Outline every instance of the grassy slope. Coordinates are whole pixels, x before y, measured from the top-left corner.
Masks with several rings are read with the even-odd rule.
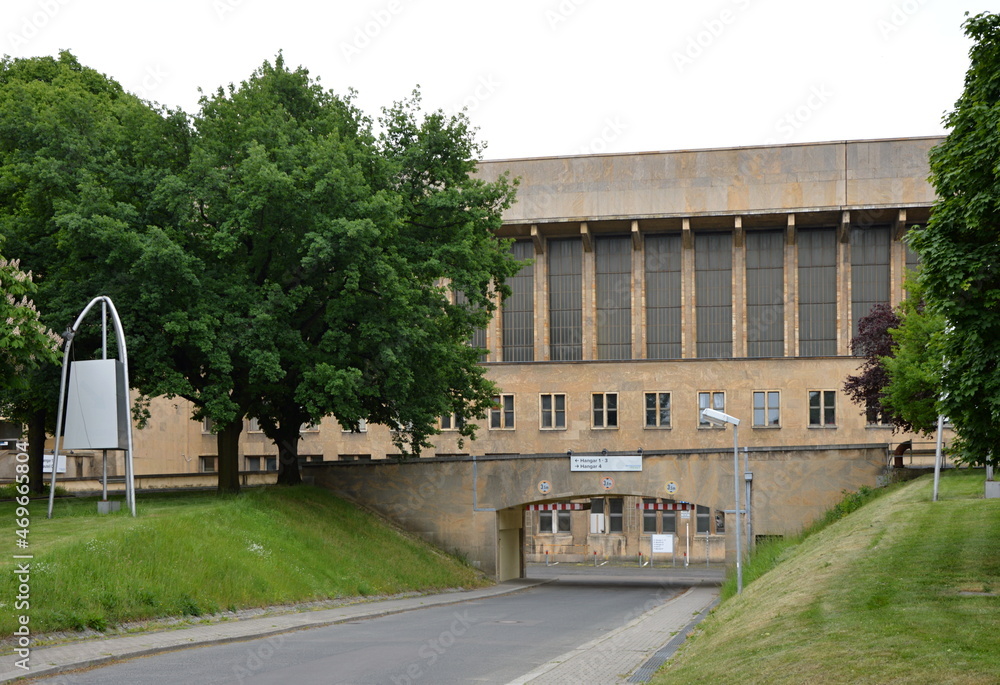
[[[721,604],[704,623],[675,660],[659,673],[653,683],[1000,683],[1000,596],[981,593],[1000,593],[1000,500],[982,500],[983,471],[948,471],[942,479],[939,503],[930,502],[932,481],[926,477],[899,487],[787,551],[781,564],[744,588],[743,594]]]
[[[453,558],[400,533],[353,506],[313,487],[250,490],[236,497],[196,494],[139,496],[137,519],[124,514],[97,516],[94,500],[59,502],[53,520],[46,519],[44,502],[32,502],[29,553],[33,554],[30,612],[13,610],[17,586],[11,570],[15,551],[0,560],[0,634],[12,634],[16,614],[29,613],[33,633],[88,626],[98,629],[128,620],[177,615],[191,615],[284,603],[486,584],[480,574]],[[1,503],[0,516],[13,523],[14,505]]]

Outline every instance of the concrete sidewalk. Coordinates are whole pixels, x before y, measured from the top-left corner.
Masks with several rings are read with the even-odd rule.
[[[580,683],[592,683],[596,685],[614,685],[627,682],[647,682],[647,677],[629,678],[655,656],[659,656],[655,667],[661,665],[666,655],[660,651],[672,642],[672,638],[699,622],[718,599],[719,587],[697,586],[690,588],[682,594],[643,614],[615,631],[569,651],[508,684],[513,685],[576,685]],[[657,669],[649,668],[649,676]]]
[[[29,671],[16,666],[17,655],[0,656],[0,683],[27,677],[49,676],[68,671],[91,667],[117,660],[194,647],[247,640],[354,620],[371,618],[433,606],[453,604],[525,590],[551,581],[547,579],[518,579],[504,582],[488,588],[352,604],[330,609],[289,613],[186,627],[126,636],[83,640],[55,646],[31,648]]]

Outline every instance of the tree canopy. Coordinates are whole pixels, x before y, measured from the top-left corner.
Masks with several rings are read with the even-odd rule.
[[[963,93],[944,120],[949,132],[947,138],[930,152],[931,177],[938,198],[927,226],[912,233],[911,243],[920,255],[922,266],[919,277],[928,310],[946,323],[940,346],[944,358],[941,407],[952,422],[958,435],[957,446],[963,459],[973,464],[996,463],[1000,460],[1000,177],[996,174],[1000,166],[1000,15],[985,13],[967,19],[963,28],[973,42]]]
[[[46,363],[56,363],[60,361],[58,353],[61,338],[43,325],[33,301],[29,298],[36,290],[30,274],[20,270],[18,260],[7,261],[0,255],[0,393],[23,389],[26,383],[28,370]]]
[[[481,148],[465,117],[421,112],[419,93],[384,110],[377,126],[353,105],[353,95],[339,96],[322,88],[304,68],[289,69],[280,54],[242,82],[203,96],[196,116],[160,110],[122,91],[119,85],[63,53],[59,59],[6,60],[0,73],[0,188],[8,192],[0,208],[0,222],[14,252],[40,274],[39,295],[57,328],[66,326],[93,295],[107,294],[114,298],[128,335],[132,383],[145,395],[181,396],[195,404],[194,419],[210,418],[219,435],[219,490],[239,490],[237,442],[246,416],[254,417],[281,449],[289,483],[298,480],[296,454],[300,426],[332,415],[347,428],[363,420],[393,426],[401,449],[414,454],[427,444],[441,414],[483,418],[496,390],[477,363],[481,351],[467,345],[474,330],[486,324],[506,290],[502,283],[520,267],[495,233],[503,210],[513,201],[514,187],[505,177],[489,184],[474,176]],[[454,290],[464,293],[463,304],[455,303]],[[472,435],[475,426],[468,421],[462,433]]]
[[[110,268],[150,226],[172,225],[170,205],[163,202],[162,184],[183,162],[186,133],[184,115],[155,110],[100,73],[81,65],[69,52],[62,52],[58,58],[0,59],[0,228],[6,254],[34,273],[37,290],[34,296],[43,326],[63,332],[95,294],[116,295],[123,273]],[[40,490],[44,433],[54,429],[60,375],[56,364],[40,364],[21,373],[19,387],[3,389],[0,400],[5,416],[28,424],[32,487]],[[84,329],[76,339],[75,349],[81,356],[100,343]]]

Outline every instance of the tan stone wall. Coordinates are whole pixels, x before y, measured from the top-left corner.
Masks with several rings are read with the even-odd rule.
[[[891,140],[839,142],[758,147],[486,161],[480,164],[480,176],[491,181],[504,172],[521,179],[517,203],[503,215],[506,222],[512,224],[556,221],[749,213],[932,203],[935,195],[927,179],[927,151],[942,138],[912,138]]]
[[[445,549],[460,551],[487,573],[501,578],[500,567],[511,567],[499,554],[497,532],[526,520],[525,550],[533,560],[543,560],[546,548],[560,560],[590,559],[596,549],[600,557],[630,558],[648,550],[649,538],[641,533],[642,518],[634,503],[641,497],[671,498],[704,506],[714,512],[734,509],[733,449],[644,453],[642,472],[571,472],[569,457],[562,455],[518,457],[424,459],[394,462],[312,464],[305,471],[319,485],[386,516],[408,530]],[[751,451],[748,464],[753,474],[753,526],[755,535],[782,535],[797,532],[842,498],[842,490],[875,485],[886,467],[884,446],[813,449],[779,449]],[[585,513],[575,514],[571,532],[537,537],[537,512],[523,513],[526,503],[581,500],[604,496],[625,498],[623,534],[591,535]],[[725,555],[732,556],[734,518],[726,515],[726,537],[710,536],[712,561],[722,561],[719,539],[725,539]],[[704,559],[704,535],[692,537],[691,560]],[[669,481],[678,484],[675,494],[667,491]],[[544,480],[550,487],[545,495],[539,486]],[[743,454],[738,467],[743,474]],[[695,531],[694,512],[690,524]]]

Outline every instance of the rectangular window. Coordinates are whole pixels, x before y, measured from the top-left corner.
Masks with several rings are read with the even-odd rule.
[[[835,403],[836,392],[831,390],[811,390],[809,393],[809,426],[813,427],[832,426],[836,426]]]
[[[538,532],[542,534],[561,533],[571,533],[571,511],[539,511],[539,525]]]
[[[456,431],[461,430],[464,425],[464,419],[462,416],[455,414],[441,416],[441,431]]]
[[[676,521],[677,519],[675,511],[662,511],[661,527],[662,533],[666,534],[669,533],[677,533],[677,528]],[[671,500],[663,500],[666,502],[674,502]]]
[[[645,428],[671,428],[671,417],[670,392],[648,392],[644,394],[645,400]]]
[[[601,534],[606,532],[606,521],[604,511],[604,498],[591,498],[590,524],[590,534]]]
[[[565,429],[566,425],[566,398],[565,394],[542,394],[540,397],[540,428],[545,429]]]
[[[753,427],[780,427],[780,391],[755,391],[753,394]]]
[[[278,471],[277,456],[269,456],[265,457],[266,471]]]
[[[217,469],[217,456],[201,456],[199,459],[199,470],[203,473],[215,473]]]
[[[645,262],[647,359],[672,359],[681,357],[681,236],[677,234],[646,235],[644,242]]]
[[[485,328],[476,328],[468,342],[471,347],[483,350],[486,348],[486,332]],[[459,289],[454,292],[456,305],[465,307],[471,311],[473,308],[464,292]],[[480,362],[486,362],[486,353],[480,356]]]
[[[654,534],[658,532],[658,527],[657,525],[660,512],[655,510],[643,510],[643,533]],[[643,504],[656,504],[656,499],[654,498],[643,498]]]
[[[363,433],[367,432],[367,420],[363,418],[358,420],[358,427],[356,430],[352,430],[350,427],[342,425],[342,432],[349,433]]]
[[[514,414],[514,395],[511,394],[493,395],[494,406],[490,409],[490,430],[515,429]]]
[[[828,356],[837,354],[836,342],[837,306],[836,267],[837,251],[836,228],[824,229],[804,229],[797,232],[798,255],[799,327],[800,331],[799,348],[801,356]]]
[[[697,358],[732,358],[732,233],[695,233],[695,269]]]
[[[259,423],[259,419],[255,418],[249,418],[248,423],[247,432],[261,432],[262,430]]]
[[[571,511],[556,511],[556,532],[565,533],[571,532]]]
[[[245,456],[246,464],[246,471],[261,471],[261,458],[258,456]]]
[[[597,352],[599,360],[631,360],[631,296],[632,256],[633,248],[631,236],[619,237],[602,237],[594,239],[594,251],[596,272]]]
[[[608,532],[613,533],[620,533],[624,532],[623,519],[624,502],[623,498],[609,498]]]
[[[873,306],[880,303],[888,304],[890,300],[890,257],[891,235],[889,227],[872,227],[860,228],[854,227],[851,231],[850,237],[851,245],[852,317],[853,335],[857,336],[859,320],[870,312]]]
[[[613,428],[618,428],[618,393],[594,393],[592,396],[592,406],[593,410],[592,417],[592,427],[596,429]]]
[[[751,231],[746,234],[746,272],[747,356],[752,357],[779,357],[784,355],[784,233],[780,231]]]
[[[540,511],[538,519],[539,523],[538,532],[542,534],[548,534],[553,532],[553,511]]]
[[[580,239],[560,239],[548,241],[550,340],[550,359],[554,361],[582,360],[582,247]]]
[[[699,427],[716,428],[722,428],[703,419],[701,416],[702,411],[707,408],[711,408],[723,412],[725,411],[725,393],[722,391],[711,391],[707,392],[698,392],[699,407],[698,411],[699,421]]]
[[[503,302],[502,317],[502,348],[504,361],[513,362],[529,362],[534,360],[534,268],[532,264],[528,264],[506,281],[511,290],[511,295]],[[518,241],[513,243],[511,251],[514,258],[518,261],[524,261],[533,258],[533,244],[529,241]]]
[[[202,422],[202,432],[206,434],[211,434],[213,431],[214,423],[211,418],[205,417]]]
[[[696,533],[702,534],[706,534],[710,533],[710,525],[711,513],[709,507],[706,506],[696,505]]]

